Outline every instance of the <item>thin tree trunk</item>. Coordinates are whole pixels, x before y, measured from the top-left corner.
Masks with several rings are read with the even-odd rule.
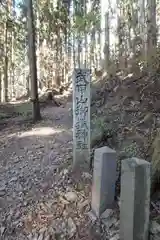
[[[2,85],[2,69],[0,67],[0,104],[1,102],[1,97]]]
[[[88,41],[87,36],[88,36],[86,27],[86,23],[85,22],[85,26],[84,41],[84,65],[86,69],[88,65]],[[87,4],[86,0],[84,0],[84,16],[86,19],[87,9]]]
[[[37,14],[36,19],[36,50],[37,66],[37,82],[39,89],[40,87],[40,79],[41,81],[40,77],[41,73],[40,72],[40,38],[39,34],[40,28],[39,11],[39,0],[37,0],[36,3],[36,16]]]
[[[11,52],[11,97],[14,98],[15,96],[15,86],[14,88],[15,80],[15,58],[14,56],[15,52],[14,54],[15,44],[15,29],[13,24],[12,28],[11,39],[12,39],[11,43],[12,41]],[[15,0],[12,0],[12,11],[13,21],[15,21]]]
[[[117,26],[118,26],[117,32],[118,38],[118,53],[119,65],[119,69],[120,71],[123,67],[123,58],[122,60],[123,56],[123,44],[122,29],[122,24],[121,15],[119,15],[118,18],[118,22]]]
[[[139,18],[140,25],[139,30],[140,28],[140,34],[142,42],[142,47],[141,51],[142,57],[146,64],[147,57],[146,54],[147,54],[146,37],[146,28],[145,13],[145,0],[140,0],[139,5],[140,3],[140,20]]]
[[[3,21],[1,24],[0,22],[0,47],[1,51],[0,66],[0,103],[2,100],[2,84],[4,76],[4,53],[5,55],[4,50],[4,44],[5,40],[4,27],[5,29],[4,25],[5,25]]]
[[[4,67],[4,77],[3,90],[3,94],[4,102],[8,102],[8,17],[7,17],[5,29],[5,41],[4,45],[5,43],[4,49],[5,47],[5,52]]]
[[[75,33],[73,33],[73,45],[72,49],[73,55],[73,68],[77,67],[76,66],[76,49],[75,51],[76,40]]]
[[[78,43],[77,56],[77,63],[79,69],[81,66],[81,38],[79,34],[78,35],[77,39]]]
[[[92,67],[94,66],[95,68],[95,46],[96,48],[95,43],[95,28],[94,25],[91,33],[91,39],[90,54],[90,63]]]
[[[88,52],[87,45],[88,47],[87,41],[88,43],[87,38],[87,33],[85,32],[84,46],[84,67],[87,68],[88,64],[88,60],[87,55],[88,57]]]
[[[29,61],[31,80],[31,97],[33,105],[33,120],[36,121],[40,120],[41,118],[39,102],[38,95],[37,77],[37,73],[36,56],[35,37],[35,29],[34,22],[33,9],[32,0],[28,0],[28,25],[29,43]]]
[[[105,48],[104,46],[105,50],[104,48],[105,63],[105,68],[106,72],[109,72],[109,68],[110,56],[110,38],[109,33],[110,35],[109,30],[109,12],[106,12],[105,17]]]
[[[97,60],[96,64],[96,68],[100,68],[101,66],[100,67],[101,53],[101,32],[100,25],[97,33],[97,56],[96,60]]]
[[[150,66],[150,73],[153,69],[152,67],[153,63],[153,57],[155,56],[156,50],[157,39],[156,26],[156,0],[148,0],[147,5],[148,5],[148,9],[147,28],[147,54],[148,66]]]

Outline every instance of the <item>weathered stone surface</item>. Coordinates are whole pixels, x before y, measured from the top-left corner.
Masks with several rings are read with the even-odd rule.
[[[88,69],[76,69],[74,70],[73,79],[73,169],[81,167],[86,168],[90,166],[90,91],[91,71]]]
[[[114,201],[115,192],[116,172],[116,152],[113,150],[105,146],[106,147],[99,148],[95,150],[94,163],[93,185],[92,188],[92,210],[96,215],[98,218],[107,208],[111,208]]]
[[[148,240],[149,214],[150,192],[150,165],[147,161],[135,158],[130,158],[132,159],[122,160],[121,184],[121,188],[120,221],[120,239],[125,240]]]

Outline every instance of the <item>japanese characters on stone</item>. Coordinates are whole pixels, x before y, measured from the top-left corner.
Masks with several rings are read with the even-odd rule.
[[[88,93],[88,87],[90,87],[90,74],[91,74],[90,70],[82,70],[76,69],[75,82],[75,89],[76,93],[75,104],[75,129],[76,145],[76,149],[88,149],[89,147],[89,133],[90,135],[89,128],[89,120],[90,122],[88,111],[89,101],[90,96]]]

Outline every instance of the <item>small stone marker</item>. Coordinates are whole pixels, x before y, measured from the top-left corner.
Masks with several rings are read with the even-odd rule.
[[[73,79],[73,168],[80,167],[81,165],[86,167],[86,165],[89,170],[90,162],[90,90],[91,74],[91,70],[87,69],[76,69],[74,70]]]
[[[135,158],[130,158],[132,159],[122,160],[121,181],[121,191],[120,214],[120,240],[147,240],[148,238],[149,217],[150,205],[150,163],[144,160],[139,159]]]
[[[116,160],[117,160],[115,151],[106,146],[105,147],[99,148],[95,150],[94,161],[93,185],[92,188],[92,204],[91,202],[93,214],[94,213],[98,218],[107,208],[112,208],[112,206],[114,202],[115,193],[116,173]]]

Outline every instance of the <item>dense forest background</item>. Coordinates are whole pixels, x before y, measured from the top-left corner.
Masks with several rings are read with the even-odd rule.
[[[146,70],[151,73],[159,67],[159,10],[160,4],[158,1],[144,0],[120,0],[116,1],[92,0],[82,0],[78,1],[74,0],[31,1],[11,0],[4,1],[2,0],[0,4],[0,34],[1,32],[0,43],[1,56],[0,63],[0,101],[5,102],[29,93],[31,89],[29,67],[29,63],[33,59],[29,59],[30,53],[29,47],[30,43],[33,52],[33,44],[36,47],[35,52],[37,60],[37,70],[38,88],[42,89],[43,87],[50,88],[69,81],[73,68],[78,66],[92,68],[96,74],[101,74],[98,70],[102,70],[108,74],[113,74],[120,72],[124,75],[131,73],[138,74],[142,71]],[[29,13],[33,8],[33,16]],[[35,30],[32,32],[32,23]]]
[[[0,0],[0,174],[0,238],[12,240],[23,239],[93,239],[119,239],[119,213],[121,185],[121,166],[122,160],[134,157],[150,162],[152,167],[151,186],[151,198],[150,219],[154,223],[149,230],[157,237],[149,239],[160,239],[160,196],[159,192],[160,188],[160,34],[160,0],[150,0]],[[92,70],[91,83],[90,129],[91,145],[91,171],[82,174],[72,172],[73,158],[73,112],[72,89],[72,75],[74,68],[88,68]],[[95,149],[106,146],[116,150],[117,155],[116,208],[115,216],[107,218],[107,226],[100,226],[99,221],[93,222],[89,217],[91,195],[92,175]]]
[[[130,111],[137,113],[133,115],[140,121],[131,129],[138,131],[138,124],[143,124],[151,118],[154,122],[151,127],[147,128],[147,134],[141,130],[140,134],[147,139],[147,144],[143,143],[144,150],[141,152],[146,159],[151,154],[149,150],[158,131],[159,127],[158,122],[159,117],[158,113],[159,105],[159,71],[160,47],[159,43],[160,7],[160,2],[155,0],[119,0],[115,1],[97,0],[38,0],[34,1],[30,0],[26,1],[18,0],[0,0],[0,52],[1,56],[0,61],[0,102],[4,103],[24,99],[30,98],[33,105],[33,117],[36,121],[41,118],[39,104],[39,95],[49,89],[58,89],[58,91],[72,82],[72,72],[75,67],[92,68],[92,80],[99,79],[106,85],[101,88],[100,99],[105,99],[105,93],[108,92],[110,82],[112,86],[113,99],[119,97],[118,102],[122,104],[117,109],[124,109],[126,102],[132,109],[123,111]],[[117,79],[128,86],[121,87],[120,95],[117,91]],[[158,158],[157,145],[153,153],[153,158],[156,159],[156,171],[160,164],[157,165]],[[156,143],[159,142],[159,134]]]

